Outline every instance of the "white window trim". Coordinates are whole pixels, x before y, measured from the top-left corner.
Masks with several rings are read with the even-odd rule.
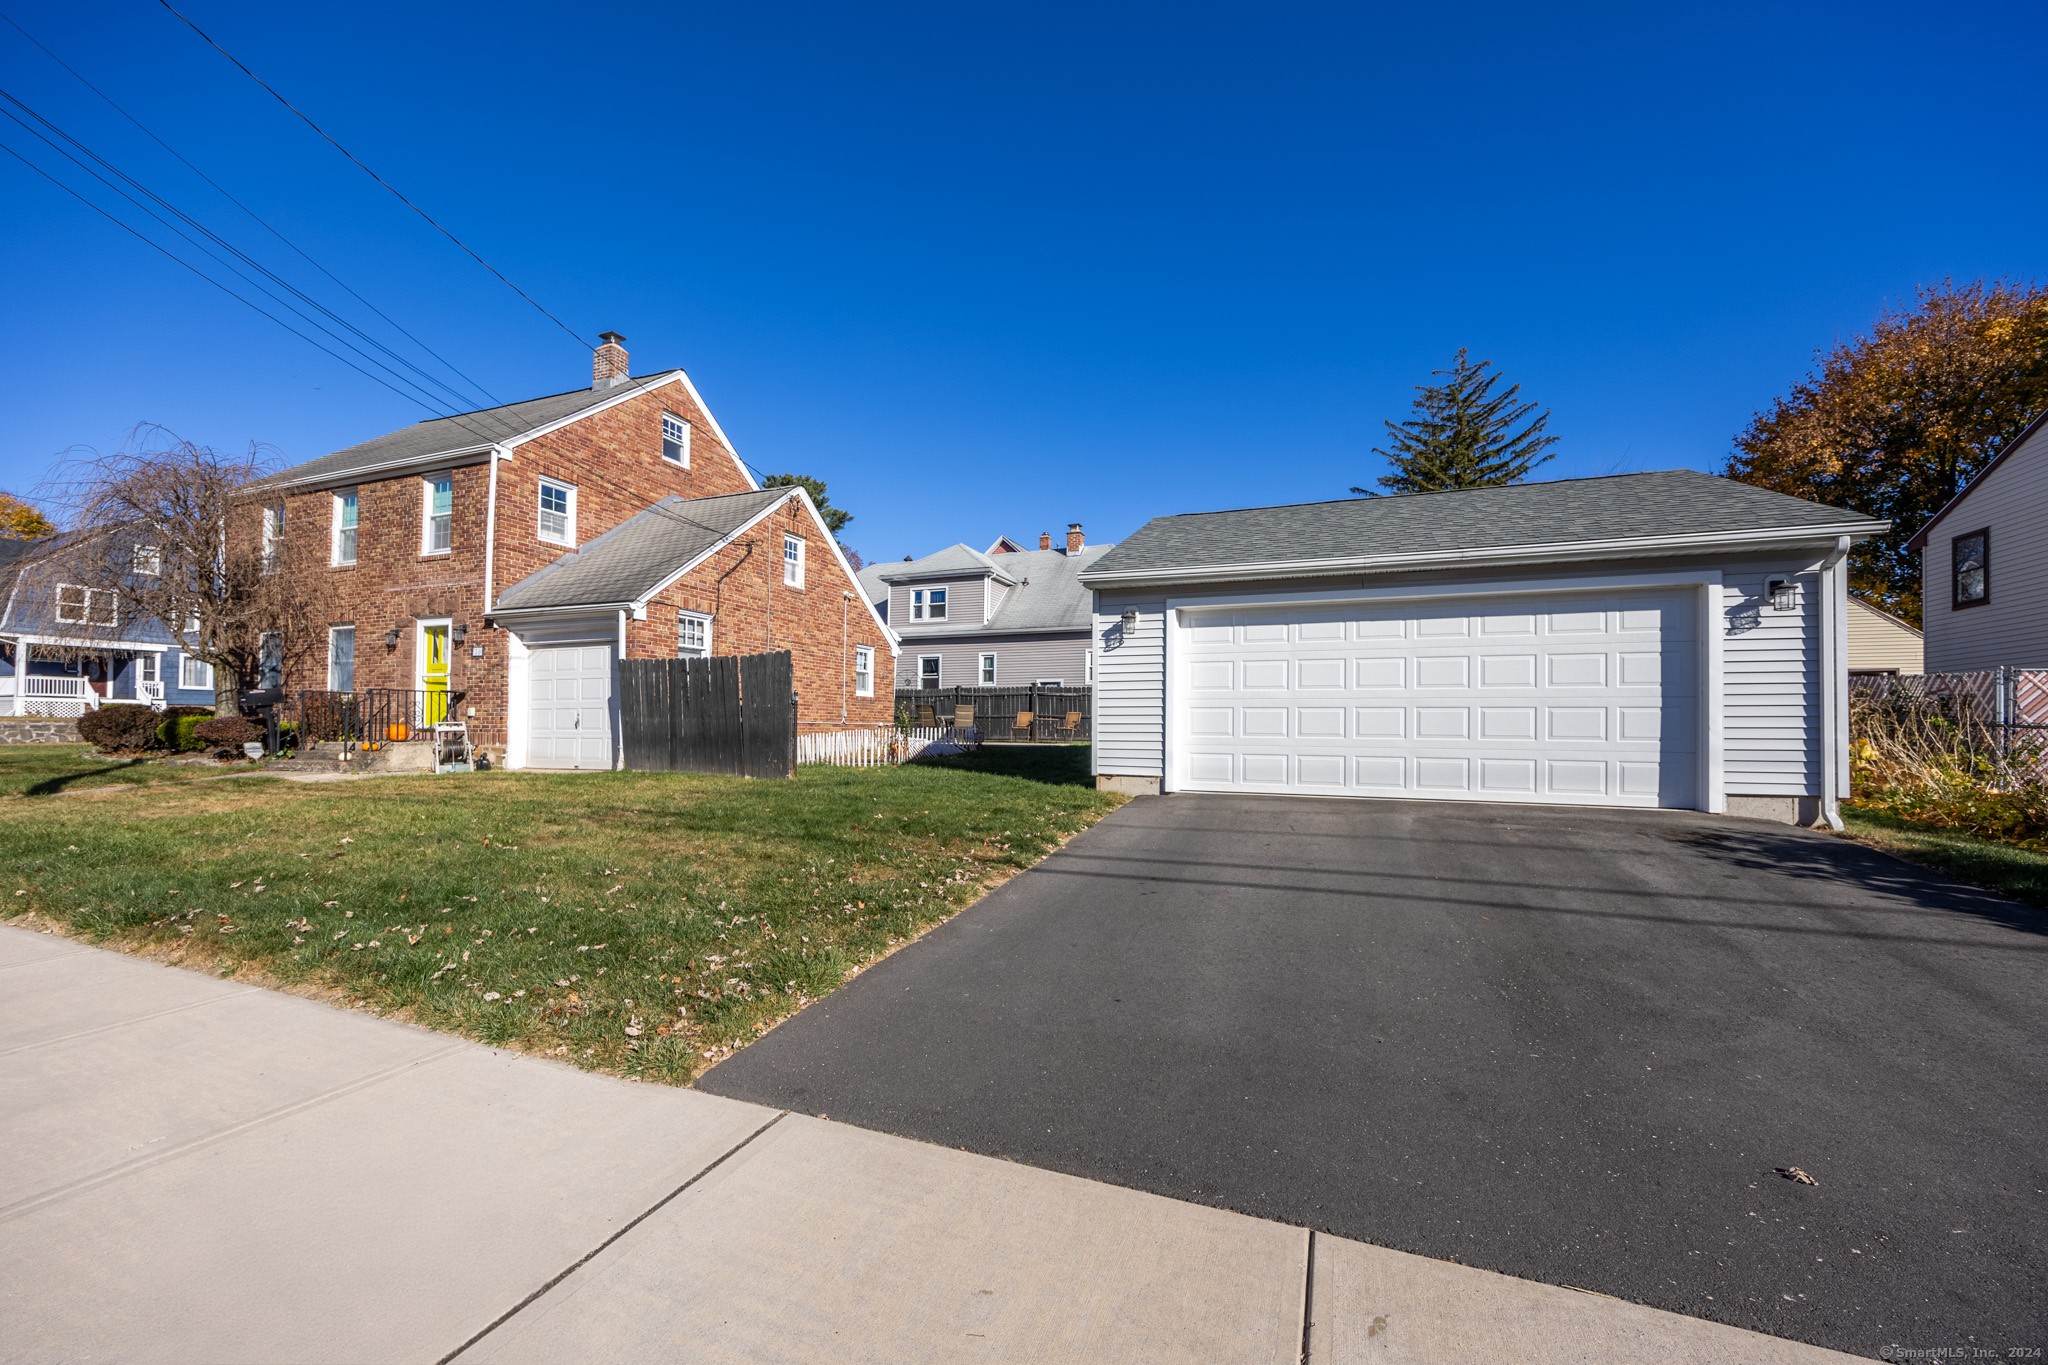
[[[576,543],[577,501],[577,490],[575,486],[560,480],[544,477],[538,481],[536,496],[536,529],[538,539],[545,543],[574,547]],[[543,511],[541,502],[542,490],[550,487],[562,490],[567,494],[566,525],[566,535],[564,539],[555,539],[540,531],[539,519]]]
[[[950,603],[948,586],[923,589],[913,589],[912,594],[912,610],[911,615],[913,620],[948,620]]]
[[[662,415],[663,421],[662,439],[663,461],[687,470],[691,461],[691,438],[693,430],[692,424],[686,419],[672,412],[664,411]],[[670,460],[666,452],[669,435],[668,425],[672,420],[680,429],[679,443],[682,457],[678,460]]]
[[[54,608],[56,621],[61,624],[82,625],[106,628],[117,628],[119,624],[119,594],[116,590],[91,588],[82,585],[58,583]],[[93,621],[95,597],[110,597],[114,600],[110,619],[105,621]],[[70,616],[65,614],[64,595],[67,590],[84,594],[79,610],[80,615]]]
[[[336,567],[352,566],[356,563],[360,550],[361,507],[359,489],[336,490],[332,497],[330,564]],[[356,512],[356,525],[352,528],[356,533],[355,551],[346,559],[342,558],[342,538],[344,530],[342,518],[345,505],[350,498],[355,498]]]
[[[353,625],[331,626],[328,631],[327,672],[327,690],[354,692],[354,682],[356,629]],[[335,664],[335,638],[337,634],[345,631],[351,636],[351,686],[347,690],[336,687]]]
[[[262,510],[261,537],[261,559],[265,569],[275,568],[278,550],[283,538],[284,504],[265,504]]]
[[[992,686],[997,684],[997,661],[998,657],[996,652],[982,652],[978,655],[977,674],[979,685]]]
[[[924,683],[925,676],[924,663],[928,660],[937,661],[939,666],[932,674],[935,685],[931,690],[943,690],[943,655],[919,655],[918,690],[925,690]]]
[[[194,691],[210,691],[214,686],[213,667],[188,653],[181,653],[179,658],[178,685],[181,690]],[[200,676],[200,681],[187,681],[190,676]]]
[[[713,657],[713,618],[708,614],[692,611],[683,610],[678,612],[677,641],[677,657]],[[686,655],[682,653],[682,624],[686,621],[694,621],[702,623],[703,633],[703,651],[701,655]]]
[[[132,571],[139,576],[160,577],[162,572],[162,554],[159,546],[139,544],[135,546],[132,562]]]
[[[804,588],[806,544],[804,538],[786,532],[783,537],[784,553],[784,584],[800,590]],[[788,552],[793,545],[796,550],[795,558],[791,558]]]
[[[855,695],[859,697],[872,697],[874,693],[874,646],[854,646]]]
[[[422,514],[420,552],[423,557],[439,557],[453,554],[453,473],[426,474],[420,481]],[[450,484],[449,544],[447,548],[437,549],[432,547],[433,499],[434,484],[444,480]]]
[[[156,684],[161,683],[161,655],[151,650],[136,655],[136,678],[138,682]]]
[[[1034,681],[1034,687],[1054,687],[1065,688],[1064,678],[1052,679],[1040,678]]]

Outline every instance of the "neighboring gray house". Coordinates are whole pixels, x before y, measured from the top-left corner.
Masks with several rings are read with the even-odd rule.
[[[2033,669],[2048,668],[2048,413],[2041,414],[1908,542],[1921,552],[1925,667],[1928,672],[1977,671],[2005,665]]]
[[[901,642],[895,669],[898,690],[1048,685],[1083,686],[1093,683],[1090,595],[1078,575],[1113,547],[1085,544],[1079,523],[1070,525],[1065,548],[1052,548],[1050,535],[1042,536],[1040,550],[1021,550],[1005,536],[984,553],[960,543],[918,560],[868,566],[859,574],[863,589]]]
[[[64,557],[77,543],[70,533],[33,540],[0,540],[0,715],[75,717],[106,702],[213,706],[214,698],[212,668],[184,653],[159,621],[130,619],[119,595],[64,583]],[[143,547],[123,548],[147,572]]]
[[[1097,670],[1093,752],[1099,786],[1132,792],[1215,791],[1684,808],[1834,825],[1848,773],[1846,556],[1853,541],[1882,533],[1886,523],[1697,472],[1677,471],[1156,518],[1081,573],[1096,595]]]

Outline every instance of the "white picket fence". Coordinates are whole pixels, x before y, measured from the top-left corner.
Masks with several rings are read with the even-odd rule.
[[[980,733],[970,728],[932,727],[903,730],[885,725],[800,733],[797,738],[797,763],[849,767],[897,766],[928,752],[943,753],[965,751],[979,745]]]

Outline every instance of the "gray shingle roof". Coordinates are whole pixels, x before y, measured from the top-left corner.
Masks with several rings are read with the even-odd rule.
[[[1086,546],[1074,554],[1059,550],[1031,550],[1004,554],[993,561],[959,544],[920,560],[882,566],[882,574],[891,577],[924,576],[932,565],[961,574],[987,574],[999,569],[1012,585],[986,625],[958,621],[935,625],[890,622],[906,640],[1072,630],[1085,633],[1091,629],[1091,591],[1082,585],[1079,576],[1113,547],[1106,545]]]
[[[1014,572],[992,557],[958,543],[915,561],[883,565],[881,577],[888,581],[901,581],[909,578],[967,574],[972,575],[993,574],[1006,583],[1015,582],[1019,571]],[[1006,554],[1002,559],[1007,560],[1012,557]]]
[[[620,396],[621,388],[602,390],[585,388],[449,417],[431,419],[292,467],[259,481],[259,485],[340,481],[375,469],[430,460],[434,456],[507,440],[574,415],[581,410]],[[653,388],[681,371],[671,370],[630,380],[630,386]]]
[[[1553,545],[1573,542],[1697,536],[1728,532],[1836,529],[1862,534],[1882,530],[1884,523],[1841,509],[1817,504],[1697,471],[1667,471],[1380,498],[1370,498],[1156,517],[1087,569],[1093,575],[1194,570]]]
[[[758,491],[692,499],[669,496],[505,590],[498,598],[497,611],[613,605],[641,601],[678,569],[722,542],[763,511],[796,494],[794,488],[778,487]]]

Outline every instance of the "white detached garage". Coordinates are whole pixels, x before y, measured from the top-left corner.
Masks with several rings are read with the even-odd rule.
[[[1083,574],[1096,595],[1097,675],[1095,760],[1099,785],[1131,791],[1203,791],[1692,808],[1799,820],[1830,818],[1846,780],[1845,576],[1841,562],[1851,542],[1883,529],[1870,519],[1690,471],[1157,518]]]

